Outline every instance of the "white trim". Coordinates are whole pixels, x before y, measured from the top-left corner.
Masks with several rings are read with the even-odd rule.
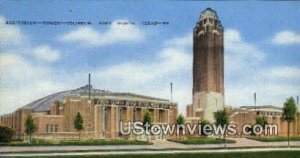
[[[217,33],[215,34],[220,35],[219,31],[218,31],[214,29],[213,31],[212,29],[212,33]]]
[[[198,37],[202,35],[203,34],[204,36],[204,31],[202,29],[197,35]]]

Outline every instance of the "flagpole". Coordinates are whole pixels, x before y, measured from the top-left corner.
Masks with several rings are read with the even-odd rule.
[[[298,112],[300,110],[299,107],[299,96],[297,96],[297,106]]]
[[[88,81],[88,86],[89,90],[88,88],[89,92],[88,90],[89,99],[90,101],[91,89],[91,74],[89,72]]]
[[[173,83],[171,81],[170,85],[171,99],[171,105],[173,101]]]
[[[256,91],[254,94],[254,101],[255,111],[256,115],[257,113],[256,110],[257,112],[256,101]]]

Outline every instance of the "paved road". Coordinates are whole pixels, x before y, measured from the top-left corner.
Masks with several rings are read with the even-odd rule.
[[[6,155],[10,153],[21,153],[22,157],[26,153],[38,153],[36,152],[45,153],[50,153],[57,152],[55,153],[69,152],[76,153],[80,151],[85,152],[89,151],[89,153],[110,153],[110,151],[114,151],[114,153],[118,152],[122,153],[123,152],[129,152],[131,153],[139,151],[144,152],[149,152],[149,150],[156,150],[158,152],[158,150],[166,150],[170,153],[170,150],[175,151],[189,150],[193,151],[193,149],[202,149],[201,151],[207,150],[218,149],[224,148],[224,144],[215,144],[193,145],[186,145],[168,141],[164,140],[155,140],[152,145],[124,145],[92,146],[48,146],[26,147],[0,147],[0,157]],[[237,142],[233,144],[227,144],[228,149],[229,148],[269,148],[266,150],[271,150],[270,146],[275,148],[278,147],[287,146],[287,142],[261,142],[244,138],[232,138]],[[291,146],[300,146],[300,141],[291,142]],[[300,148],[292,148],[300,150]],[[151,154],[154,151],[150,151]],[[221,149],[217,151],[222,151]]]
[[[249,152],[253,152],[274,151],[300,151],[300,148],[253,148],[249,149],[225,149],[215,150],[211,149],[201,150],[169,150],[149,151],[145,150],[141,151],[112,151],[84,152],[80,152],[60,153],[20,153],[4,154],[0,154],[0,157],[31,157],[33,156],[38,157],[36,156],[43,157],[48,157],[53,156],[51,157],[60,156],[85,156],[90,155],[88,156],[95,155],[132,155],[159,154],[168,154],[189,153],[228,153]]]

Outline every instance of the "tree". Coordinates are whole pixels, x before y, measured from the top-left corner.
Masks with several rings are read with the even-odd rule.
[[[268,124],[268,123],[266,119],[264,118],[266,117],[261,116],[257,116],[256,119],[256,124],[261,126],[264,127],[266,127],[264,126]],[[250,127],[251,133],[251,135],[255,135],[254,131],[253,130],[255,129],[251,128]]]
[[[226,127],[224,126],[228,125],[229,121],[229,116],[226,109],[222,109],[224,110],[218,110],[218,111],[214,113],[215,124],[217,125],[221,125],[222,127]]]
[[[296,110],[296,105],[295,101],[293,97],[289,97],[291,98],[288,98],[284,104],[283,110],[283,114],[284,120],[288,121],[287,122],[288,128],[288,145],[290,148],[290,123],[294,121],[295,120],[296,114],[297,108]]]
[[[204,132],[204,128],[202,128],[206,125],[210,125],[211,123],[207,120],[203,120],[199,123],[201,126],[201,135],[203,136],[207,136]]]
[[[180,131],[181,131],[184,129],[180,126],[184,125],[185,121],[185,119],[183,115],[181,114],[179,114],[176,119],[177,126],[178,126]],[[181,140],[181,135],[180,138]]]
[[[13,130],[7,127],[1,126],[0,127],[0,142],[7,142],[11,141],[13,136],[14,132]]]
[[[83,130],[83,125],[84,121],[82,116],[81,116],[80,112],[78,112],[75,117],[74,122],[74,127],[77,131],[78,133],[79,131],[79,142],[80,140],[80,131]]]
[[[256,123],[254,124],[259,125],[261,125],[263,127],[268,124],[267,119],[266,121],[265,117],[261,116],[258,116],[254,119],[256,119]],[[250,126],[247,130],[246,128],[247,132],[250,132],[250,135],[255,136],[256,135],[254,131],[252,130],[254,130],[253,125],[251,128]]]
[[[152,119],[151,114],[149,111],[147,111],[144,113],[143,120],[143,124],[145,128],[148,123],[149,126],[150,127],[152,123]]]
[[[268,124],[267,120],[262,116],[257,116],[256,119],[256,124],[261,125],[263,127]]]
[[[27,117],[25,123],[25,131],[29,136],[29,140],[31,143],[31,137],[32,135],[36,130],[37,129],[35,123],[34,125],[34,121],[31,115],[30,115],[28,116]]]
[[[220,127],[225,128],[224,136],[223,136],[224,138],[225,148],[227,147],[226,144],[226,134],[227,126],[229,122],[229,116],[226,109],[225,108],[222,110],[218,110],[218,111],[214,113],[215,124],[218,126],[222,126]]]
[[[146,126],[148,126],[148,130],[150,126],[151,128],[152,122],[151,113],[148,111],[147,110],[144,114],[143,119],[143,125],[145,130],[146,130]],[[150,141],[148,139],[148,135],[147,137],[147,141]]]

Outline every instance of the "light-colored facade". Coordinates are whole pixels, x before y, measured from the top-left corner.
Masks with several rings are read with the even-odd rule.
[[[148,110],[151,114],[153,123],[158,124],[167,124],[176,122],[177,110],[177,105],[168,101],[168,100],[129,93],[115,93],[93,89],[91,91],[91,97],[88,96],[89,86],[85,86],[74,90],[57,93],[38,100],[25,106],[10,114],[1,116],[0,124],[11,128],[16,131],[16,136],[23,136],[25,133],[25,121],[28,115],[32,116],[37,127],[35,135],[60,134],[65,135],[77,133],[73,123],[75,116],[79,111],[82,116],[84,121],[84,129],[81,133],[85,133],[94,138],[114,138],[123,137],[120,132],[120,123],[124,122],[127,126],[129,122],[138,121],[142,121],[144,113]]]

